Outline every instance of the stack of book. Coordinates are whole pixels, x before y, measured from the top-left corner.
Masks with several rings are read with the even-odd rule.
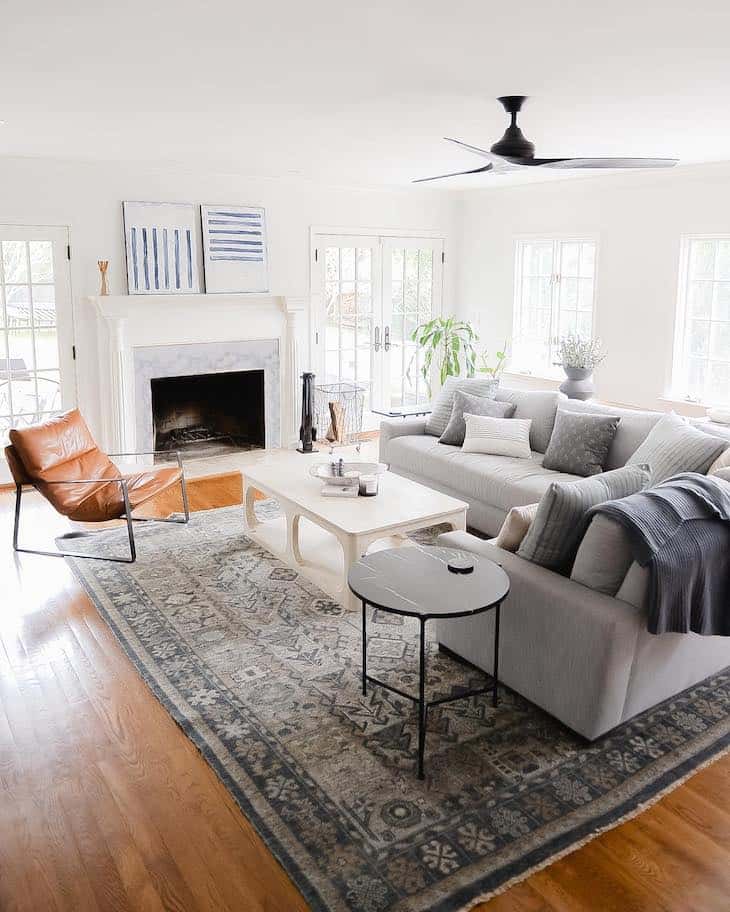
[[[356,476],[352,477],[348,476],[342,476],[329,478],[323,486],[322,495],[329,497],[357,497],[359,493],[359,478]]]

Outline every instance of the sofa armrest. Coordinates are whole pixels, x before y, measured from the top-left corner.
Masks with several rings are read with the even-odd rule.
[[[389,465],[388,452],[388,445],[391,440],[401,436],[417,436],[425,434],[426,417],[420,416],[388,419],[381,421],[379,441],[379,460]]]
[[[457,549],[484,556],[492,560],[496,561],[497,559],[494,545],[489,543],[494,540],[485,540],[465,531],[458,530],[446,533],[443,533],[438,536],[438,543],[440,546]]]
[[[474,541],[469,549],[500,564],[510,577],[510,591],[503,605],[501,617],[500,677],[506,684],[562,721],[575,731],[592,740],[621,722],[638,637],[646,622],[644,612],[626,602],[592,590],[570,579],[499,548],[492,542],[480,541],[478,551]],[[454,652],[490,672],[492,668],[493,611],[473,618],[435,622],[438,640]],[[463,547],[470,544],[461,536],[457,543],[451,534],[439,537],[439,544]]]

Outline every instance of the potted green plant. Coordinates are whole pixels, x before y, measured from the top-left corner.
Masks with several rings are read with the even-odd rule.
[[[559,347],[560,363],[564,370],[567,378],[558,388],[570,398],[584,400],[591,399],[595,391],[592,379],[594,368],[606,358],[600,339],[586,339],[571,333],[560,339]]]
[[[439,316],[417,326],[411,337],[425,353],[421,370],[424,378],[430,390],[430,381],[431,369],[435,359],[441,385],[445,382],[448,376],[458,376],[462,373],[471,378],[475,375],[477,354],[475,344],[478,340],[477,334],[470,322],[458,320],[452,316],[447,317]]]

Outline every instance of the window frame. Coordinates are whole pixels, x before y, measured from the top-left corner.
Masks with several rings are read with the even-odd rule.
[[[599,265],[600,244],[598,234],[588,232],[579,234],[569,233],[556,233],[520,234],[513,237],[514,272],[512,330],[509,372],[526,376],[555,380],[563,376],[560,370],[553,362],[557,347],[557,334],[560,309],[560,253],[562,245],[568,243],[591,243],[594,247],[594,264],[592,280],[591,317],[591,336],[595,336],[597,312],[597,280]],[[550,333],[547,342],[547,361],[534,370],[525,365],[513,364],[514,343],[517,338],[516,330],[521,322],[522,304],[524,250],[526,245],[537,243],[551,244],[553,249],[550,279]]]
[[[680,238],[680,248],[677,297],[674,328],[672,370],[669,397],[677,402],[685,402],[704,407],[730,404],[730,389],[726,400],[713,400],[706,395],[707,379],[705,383],[705,391],[701,397],[692,396],[689,391],[689,356],[688,351],[689,339],[688,334],[689,320],[691,246],[694,241],[730,241],[730,232],[725,233],[701,233],[683,234]],[[709,365],[712,361],[723,360],[711,358],[709,348],[707,357],[700,359]],[[708,320],[710,324],[710,345],[711,343],[711,327],[713,322],[711,310]],[[724,281],[713,277],[712,282]]]

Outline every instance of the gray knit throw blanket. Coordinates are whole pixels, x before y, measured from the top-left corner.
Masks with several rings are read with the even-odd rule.
[[[648,632],[655,634],[670,632],[730,636],[730,483],[694,473],[683,473],[644,491],[619,500],[609,501],[592,508],[588,515],[600,513],[620,523],[627,531],[632,546],[634,561],[649,568]]]

